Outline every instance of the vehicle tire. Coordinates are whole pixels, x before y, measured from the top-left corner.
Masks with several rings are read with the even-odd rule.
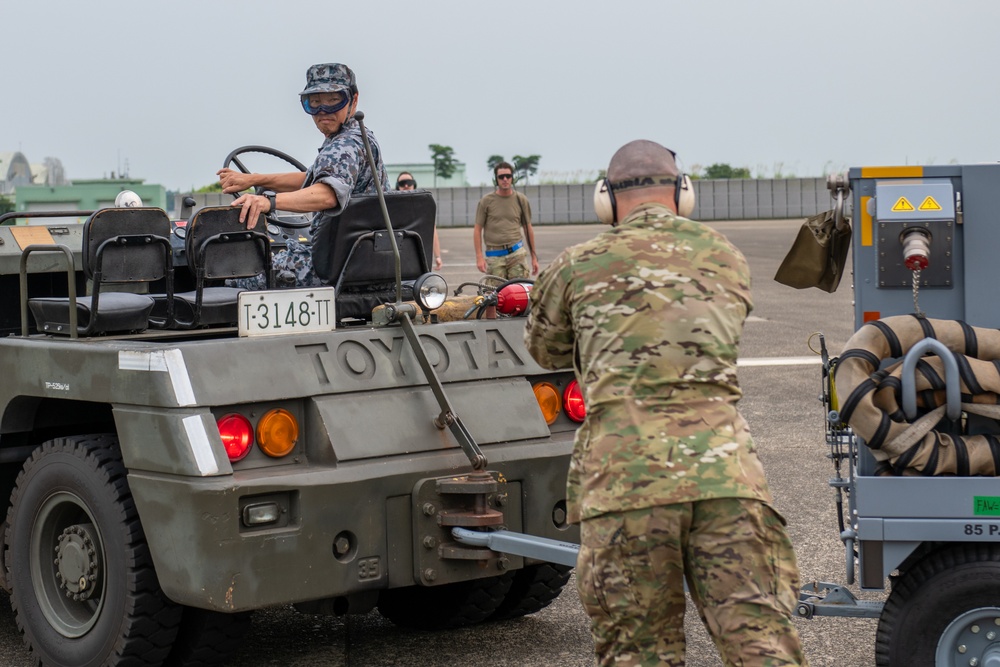
[[[986,657],[1000,661],[1000,650],[997,646],[997,639],[1000,635],[1000,547],[987,544],[967,543],[932,552],[902,573],[897,580],[880,616],[876,639],[876,664],[885,667],[956,667],[960,665],[987,664]]]
[[[250,630],[252,617],[252,612],[247,612],[231,614],[189,607],[184,607],[179,631],[170,654],[162,667],[213,667],[225,664],[242,645],[243,640]]]
[[[160,666],[169,653],[181,619],[181,607],[168,600],[161,591],[128,484],[116,437],[109,434],[51,440],[38,447],[25,463],[16,480],[7,517],[4,545],[13,612],[31,655],[38,664],[68,667],[125,666]]]
[[[569,566],[547,563],[525,566],[515,572],[511,587],[498,608],[493,613],[488,620],[505,620],[519,617],[537,612],[546,607],[557,598],[568,581],[572,570]]]
[[[513,573],[507,573],[501,576],[433,586],[413,586],[382,591],[378,604],[379,612],[395,624],[404,627],[422,630],[444,630],[478,623],[487,619],[502,603],[513,582]]]

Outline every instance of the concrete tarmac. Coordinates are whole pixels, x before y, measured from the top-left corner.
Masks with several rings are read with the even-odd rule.
[[[832,355],[838,354],[853,330],[849,277],[834,295],[813,289],[800,291],[773,282],[773,275],[795,237],[802,220],[711,222],[747,255],[753,274],[754,310],[746,325],[741,354],[740,380],[746,395],[740,405],[757,443],[778,510],[786,517],[804,582],[819,581],[845,583],[845,550],[838,536],[833,490],[827,485],[834,472],[823,437],[820,366],[807,341],[813,332],[824,332]],[[572,582],[549,608],[526,618],[437,634],[398,629],[375,612],[355,617],[319,617],[301,615],[286,607],[257,611],[247,643],[229,664],[233,667],[355,667],[366,666],[439,667],[461,665],[471,667],[580,667],[594,665],[588,622]],[[810,664],[816,667],[868,667],[874,663],[875,620],[821,618],[796,621]],[[477,281],[470,227],[440,229],[445,265],[441,272],[453,287],[464,281]],[[606,229],[598,225],[535,227],[541,265],[545,266],[566,246],[588,239]],[[0,666],[25,667],[33,665],[24,649],[9,605],[0,604]],[[689,667],[720,667],[722,663],[690,604],[687,617]],[[865,599],[879,599],[879,593],[859,594],[856,586],[851,589]]]

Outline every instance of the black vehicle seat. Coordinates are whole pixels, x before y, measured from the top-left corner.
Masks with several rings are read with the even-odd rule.
[[[173,298],[173,327],[181,329],[215,326],[232,326],[238,322],[238,295],[243,289],[221,285],[225,279],[243,278],[264,274],[268,289],[273,285],[270,242],[265,233],[263,216],[254,230],[239,221],[240,209],[229,206],[212,206],[195,211],[186,227],[185,252],[188,268],[195,276],[195,290],[176,294]],[[157,297],[152,315],[154,319],[164,316],[169,306],[166,297]]]
[[[132,285],[165,279],[168,293],[172,291],[172,259],[169,242],[170,222],[166,212],[158,208],[105,208],[95,212],[84,222],[82,244],[83,274],[94,283],[91,296],[76,297],[77,335],[86,336],[111,333],[138,332],[146,329],[154,301],[149,295],[106,290],[109,283],[125,283]],[[63,297],[28,298],[28,305],[40,332],[71,335],[70,326],[71,299]]]
[[[353,196],[340,216],[322,227],[313,238],[312,254],[315,272],[324,282],[334,285],[336,292],[336,316],[339,321],[349,318],[370,320],[372,310],[378,305],[395,301],[395,264],[391,244],[377,196]],[[395,234],[401,262],[401,277],[404,282],[402,300],[412,300],[412,281],[429,271],[436,212],[436,205],[430,192],[422,190],[406,192],[389,192],[385,194],[385,202]]]

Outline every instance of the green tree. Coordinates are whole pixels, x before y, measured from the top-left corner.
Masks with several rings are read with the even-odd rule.
[[[437,187],[437,179],[439,176],[443,179],[449,178],[454,174],[457,169],[457,160],[454,156],[454,151],[452,147],[443,145],[431,144],[428,147],[431,152],[432,160],[434,164],[434,186]]]
[[[536,155],[522,156],[516,155],[513,157],[514,171],[516,177],[519,181],[523,180],[526,185],[530,176],[537,173],[540,156]]]
[[[8,213],[13,211],[15,207],[15,202],[10,198],[6,196],[0,195],[0,215]]]
[[[501,155],[495,155],[490,156],[487,160],[488,167],[491,172],[495,171],[496,166],[505,161],[505,158]]]
[[[704,179],[748,179],[752,177],[748,168],[735,168],[726,163],[717,163],[711,165],[705,169]]]
[[[222,192],[222,187],[220,181],[215,181],[211,183],[201,187],[196,190],[195,189],[195,193],[209,193]]]

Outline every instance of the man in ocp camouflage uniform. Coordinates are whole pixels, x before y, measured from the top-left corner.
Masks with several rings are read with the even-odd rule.
[[[614,155],[594,200],[600,216],[615,227],[589,241],[567,249],[541,273],[533,288],[525,341],[537,362],[549,369],[573,368],[583,390],[587,415],[578,433],[570,466],[568,492],[570,521],[581,523],[581,546],[577,567],[578,589],[590,619],[600,665],[685,665],[684,583],[727,666],[807,665],[791,617],[798,590],[797,564],[781,517],[771,506],[771,496],[747,425],[735,406],[741,396],[735,367],[744,319],[752,308],[749,270],[743,255],[717,231],[677,215],[679,171],[671,151],[649,140],[628,143]]]
[[[217,173],[225,193],[239,192],[254,187],[267,188],[262,195],[244,194],[233,202],[233,206],[241,207],[240,222],[248,221],[251,228],[256,225],[259,215],[279,210],[304,213],[315,212],[311,226],[313,238],[322,225],[336,224],[337,218],[353,195],[377,195],[375,180],[365,154],[360,125],[354,118],[358,102],[358,91],[354,72],[342,63],[313,64],[307,71],[307,86],[299,95],[303,108],[326,138],[315,161],[305,173],[248,174],[224,168]],[[296,287],[310,287],[323,285],[312,267],[311,247],[289,238],[286,250],[275,252],[273,259],[275,275],[292,273]],[[388,189],[388,176],[384,167],[379,144],[369,129],[368,134],[382,189]],[[251,289],[264,289],[264,276],[257,277],[233,282],[239,286]]]

